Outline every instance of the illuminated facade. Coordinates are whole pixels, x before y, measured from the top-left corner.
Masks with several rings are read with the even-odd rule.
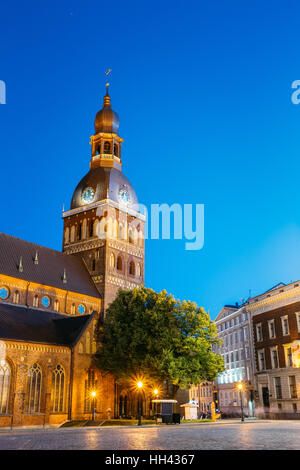
[[[103,374],[93,364],[93,355],[96,351],[95,331],[99,318],[104,319],[106,309],[116,295],[119,288],[133,288],[144,283],[144,217],[138,212],[138,201],[133,187],[122,172],[122,139],[118,136],[119,116],[112,110],[107,86],[103,107],[97,114],[95,120],[95,132],[91,139],[91,156],[90,171],[81,180],[73,194],[70,210],[64,211],[63,253],[0,233],[0,426],[45,425],[58,425],[70,419],[90,419],[94,406],[97,420],[136,412],[136,404],[125,389],[116,389],[115,379],[109,374]]]
[[[264,293],[248,300],[247,309],[252,318],[252,334],[255,353],[254,362],[256,381],[256,412],[257,416],[291,419],[300,419],[300,413],[300,303],[300,281],[286,285],[281,283]]]
[[[240,306],[226,305],[218,315],[215,321],[218,329],[218,335],[222,343],[216,351],[221,354],[224,360],[226,369],[223,373],[218,376],[217,384],[219,405],[219,409],[226,415],[230,416],[239,415],[240,411],[240,397],[237,388],[237,383],[242,382],[245,386],[245,390],[243,393],[243,405],[248,416],[254,416],[254,389],[253,354],[250,334],[251,326],[251,319],[244,305]]]

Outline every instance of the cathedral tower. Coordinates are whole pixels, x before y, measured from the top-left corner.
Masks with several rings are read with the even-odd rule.
[[[119,116],[111,109],[111,101],[107,87],[102,109],[95,116],[95,134],[91,136],[91,155],[90,170],[81,180],[75,190],[72,198],[70,210],[63,212],[64,225],[63,250],[66,254],[81,256],[103,300],[103,313],[115,297],[119,288],[130,289],[138,286],[144,283],[144,227],[145,217],[138,211],[138,201],[134,189],[122,171],[122,146],[123,140],[119,135]]]

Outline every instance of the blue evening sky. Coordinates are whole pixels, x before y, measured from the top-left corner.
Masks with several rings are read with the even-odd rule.
[[[0,106],[1,203],[1,231],[60,250],[62,239],[61,205],[69,206],[73,189],[89,168],[90,154],[89,137],[93,132],[93,121],[105,91],[105,69],[112,68],[111,85],[112,106],[120,115],[120,134],[125,140],[123,151],[123,170],[134,186],[140,201],[147,205],[154,203],[205,203],[205,244],[201,251],[185,251],[185,240],[148,240],[146,244],[146,285],[158,290],[165,289],[181,299],[191,299],[209,310],[213,318],[224,304],[236,302],[267,289],[280,281],[288,282],[300,279],[300,107],[291,103],[292,82],[300,78],[300,4],[296,1],[155,1],[29,1],[2,2],[0,11],[1,23],[0,35],[1,45],[0,79],[7,83],[7,104]]]

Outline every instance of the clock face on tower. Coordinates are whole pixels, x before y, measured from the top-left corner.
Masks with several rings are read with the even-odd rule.
[[[125,185],[121,187],[119,191],[119,200],[121,204],[128,205],[130,202],[130,196],[127,190]]]
[[[87,204],[93,202],[95,194],[95,191],[90,187],[86,188],[82,191],[81,199],[83,203]]]

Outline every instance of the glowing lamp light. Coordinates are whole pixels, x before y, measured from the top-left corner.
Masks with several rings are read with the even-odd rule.
[[[156,389],[153,391],[154,395],[158,395],[159,391],[158,393],[158,389]]]
[[[243,384],[239,383],[237,386],[237,387],[241,392],[243,389]]]
[[[140,390],[143,386],[143,383],[140,381],[138,383],[137,381],[137,386]]]
[[[94,391],[93,392],[92,390],[91,395],[93,398],[96,396],[96,392]]]

